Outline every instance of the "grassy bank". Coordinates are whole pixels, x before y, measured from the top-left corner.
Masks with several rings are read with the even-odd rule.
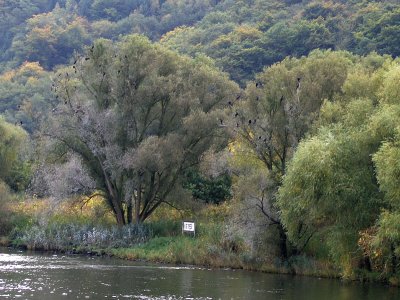
[[[109,254],[119,258],[130,260],[142,260],[165,263],[198,265],[216,268],[233,268],[274,273],[294,274],[312,276],[335,278],[341,277],[339,271],[330,264],[316,261],[304,256],[291,257],[288,261],[281,261],[279,258],[273,261],[257,257],[253,257],[250,252],[244,251],[237,252],[207,243],[204,239],[194,239],[190,237],[157,237],[145,244],[130,248],[110,249]]]
[[[267,257],[255,256],[245,243],[240,237],[227,235],[224,231],[225,227],[220,223],[197,223],[196,237],[181,234],[181,222],[173,219],[168,221],[155,221],[140,225],[133,225],[122,228],[110,227],[95,227],[85,224],[62,224],[51,222],[45,227],[33,226],[19,232],[14,232],[11,239],[3,241],[14,246],[31,250],[52,251],[77,254],[106,255],[127,260],[138,260],[162,263],[195,265],[216,268],[233,268],[275,273],[296,274],[323,277],[340,277],[339,270],[335,269],[331,263],[314,260],[305,256],[295,256],[286,261],[276,258],[272,259]]]
[[[341,269],[325,258],[327,254],[321,253],[319,257],[313,257],[305,255],[293,256],[285,261],[267,252],[271,246],[264,242],[263,248],[256,251],[243,238],[240,234],[236,234],[229,230],[225,222],[229,208],[225,206],[209,206],[195,214],[177,212],[166,208],[161,210],[150,220],[141,225],[132,225],[121,228],[116,227],[109,215],[105,214],[101,207],[94,205],[83,208],[71,206],[65,207],[57,213],[49,215],[45,212],[46,203],[27,203],[15,208],[13,212],[15,216],[9,226],[10,230],[7,236],[0,238],[0,245],[7,245],[34,250],[41,250],[98,255],[106,255],[128,260],[140,260],[163,263],[197,265],[215,268],[233,268],[275,273],[282,273],[334,278],[343,277]],[[395,278],[389,279],[371,272],[360,271],[350,278],[352,280],[390,282],[395,285],[399,281]],[[181,221],[184,220],[196,220],[196,237],[181,234]]]

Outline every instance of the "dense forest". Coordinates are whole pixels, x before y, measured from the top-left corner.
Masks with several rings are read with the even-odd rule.
[[[357,0],[254,0],[244,1],[222,0],[30,0],[0,0],[0,236],[7,236],[7,243],[31,248],[60,250],[96,248],[121,257],[238,267],[269,271],[334,276],[353,279],[386,281],[396,285],[400,284],[400,12],[398,0],[375,1]],[[192,219],[199,223],[200,235],[195,239],[180,236],[180,222],[184,219]]]

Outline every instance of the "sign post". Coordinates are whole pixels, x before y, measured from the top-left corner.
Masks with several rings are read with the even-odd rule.
[[[195,224],[196,223],[192,222],[183,221],[182,224],[182,234],[185,234],[183,233],[188,232],[193,233],[194,238],[195,236]]]

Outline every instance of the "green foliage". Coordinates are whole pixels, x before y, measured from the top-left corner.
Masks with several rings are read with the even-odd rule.
[[[381,147],[378,152],[375,153],[373,157],[376,166],[377,172],[377,176],[380,187],[382,191],[384,191],[388,201],[393,208],[398,209],[400,208],[400,149],[398,142],[394,143],[386,142]]]
[[[40,123],[46,116],[51,109],[55,99],[51,92],[50,72],[46,72],[38,63],[24,62],[19,68],[10,70],[0,75],[0,114],[4,114],[6,120],[11,123],[20,124],[27,132],[32,133],[38,129]]]
[[[380,133],[384,141],[379,149],[373,156],[373,160],[376,167],[376,177],[381,189],[384,193],[388,206],[387,210],[383,211],[379,217],[375,229],[367,245],[368,254],[373,258],[372,262],[375,269],[381,273],[381,276],[390,277],[399,272],[400,246],[399,225],[400,227],[400,180],[400,148],[399,143],[400,139],[399,122],[400,116],[399,112],[400,106],[400,96],[394,97],[390,88],[390,92],[381,94],[386,99],[390,99],[391,105],[384,104],[374,120],[373,126],[374,132]],[[390,77],[395,76],[394,71],[397,71],[396,77],[400,74],[398,66],[394,66],[394,68],[388,71]],[[389,81],[388,86],[393,84]],[[387,97],[388,94],[392,96]]]
[[[396,32],[398,8],[398,4],[388,4],[383,1],[379,3],[360,2],[306,1],[292,9],[290,5],[282,5],[281,1],[271,1],[255,1],[249,2],[237,1],[230,3],[226,2],[201,20],[195,27],[182,30],[176,30],[167,34],[163,41],[171,47],[180,51],[194,55],[199,52],[205,53],[216,60],[217,64],[230,74],[231,78],[243,85],[265,66],[270,65],[288,56],[299,56],[306,55],[316,48],[325,49],[344,49],[354,51],[360,54],[367,54],[374,50],[382,54],[386,53],[394,56],[398,55],[395,48],[398,44],[397,37],[393,36]],[[238,38],[243,28],[250,28],[254,32],[258,31],[257,37],[252,34],[251,38]],[[219,16],[217,21],[210,16]]]
[[[244,85],[247,80],[253,78],[254,74],[260,72],[264,66],[267,66],[279,61],[289,55],[296,56],[306,55],[312,50],[318,48],[325,49],[332,48],[331,35],[325,26],[315,21],[283,22],[276,23],[265,32],[258,29],[256,25],[237,26],[233,29],[228,23],[225,28],[220,25],[214,32],[214,28],[205,27],[202,32],[208,32],[212,30],[214,35],[219,32],[220,36],[215,36],[214,40],[208,41],[201,41],[206,43],[203,49],[185,49],[179,44],[181,38],[193,37],[191,43],[195,43],[200,33],[196,33],[189,29],[178,30],[174,33],[169,33],[162,41],[181,51],[192,53],[200,50],[216,60],[217,64],[230,74],[232,79]],[[229,32],[227,33],[221,32],[221,29]],[[210,39],[209,34],[206,38]],[[180,39],[178,36],[183,35]]]
[[[51,147],[53,155],[46,155],[47,164],[52,168],[48,182],[54,195],[58,197],[70,197],[76,190],[85,195],[100,191],[116,216],[119,224],[132,222],[134,207],[136,222],[142,222],[163,202],[174,203],[183,198],[181,182],[186,170],[198,164],[202,155],[212,147],[219,149],[228,141],[218,120],[224,117],[226,104],[232,95],[238,93],[238,86],[205,60],[193,60],[176,54],[158,45],[151,44],[149,40],[142,36],[135,35],[127,37],[122,41],[113,45],[111,41],[99,40],[88,52],[86,57],[78,58],[71,68],[63,70],[58,77],[57,90],[61,100],[43,133],[50,138],[49,145],[54,143],[61,147]],[[58,157],[58,151],[71,153],[64,164],[59,164],[47,158]],[[83,175],[77,182],[76,173]]]
[[[365,58],[356,64],[344,84],[344,94],[336,99],[334,103],[326,102],[321,110],[320,119],[316,124],[318,128],[313,135],[301,142],[290,164],[288,171],[283,180],[283,184],[279,191],[278,202],[282,218],[291,240],[300,245],[304,244],[317,233],[324,234],[323,242],[327,244],[331,256],[342,269],[342,273],[352,276],[358,261],[368,259],[366,267],[382,273],[385,277],[398,271],[396,266],[398,241],[396,236],[399,189],[399,155],[398,147],[399,98],[397,92],[398,86],[393,83],[399,74],[398,63],[388,61],[378,64],[373,69],[369,63],[371,58]],[[371,76],[362,75],[363,70]]]
[[[377,5],[374,3],[367,6],[360,16],[356,19],[359,23],[355,35],[358,40],[358,45],[355,50],[365,54],[365,50],[369,51],[374,50],[381,54],[390,54],[395,57],[400,55],[398,45],[400,41],[397,33],[400,29],[400,8],[395,6],[395,7],[381,5]]]
[[[8,187],[4,182],[0,181],[0,236],[3,236],[8,234],[11,230],[11,225],[8,217],[9,213],[6,209],[7,202],[9,202],[11,198],[10,192]]]
[[[28,137],[25,131],[18,126],[13,125],[6,122],[0,117],[0,180],[6,183],[16,191],[20,191],[24,189],[29,181],[30,171],[29,164],[25,161],[21,155],[21,150],[24,147]]]
[[[37,61],[48,70],[59,64],[64,64],[68,62],[75,51],[82,52],[84,46],[88,44],[90,40],[88,32],[88,25],[85,19],[78,16],[75,12],[71,12],[57,6],[53,11],[47,13],[36,15],[26,21],[27,24],[23,35],[18,35],[14,38],[12,46],[10,50],[19,62],[27,61]]]
[[[147,223],[146,224],[151,231],[154,237],[166,237],[177,236],[181,234],[181,226],[182,226],[180,221],[172,220],[160,220],[158,221],[154,221]]]
[[[198,1],[153,1],[133,0],[60,1],[42,0],[29,1],[21,0],[16,2],[6,0],[1,9],[2,14],[0,37],[3,52],[2,59],[5,65],[14,67],[26,60],[38,60],[45,68],[52,68],[58,64],[65,64],[74,51],[82,52],[83,45],[97,38],[117,39],[123,35],[134,33],[144,34],[155,40],[161,38],[170,47],[191,55],[205,54],[215,59],[218,65],[231,74],[231,78],[243,86],[265,67],[279,61],[288,56],[297,56],[306,55],[314,49],[347,49],[363,55],[372,51],[398,56],[397,41],[399,4],[392,1],[288,1],[267,0],[245,1]],[[258,34],[248,36],[244,27]],[[26,21],[27,27],[23,26]]]
[[[184,236],[164,237],[156,237],[151,239],[145,244],[130,248],[124,249],[114,249],[110,252],[117,257],[128,259],[144,259],[153,261],[170,263],[206,265],[216,267],[228,266],[240,268],[245,265],[244,257],[246,257],[247,250],[242,241],[239,237],[226,237],[218,224],[206,224],[201,231],[200,235],[196,235],[196,238]]]
[[[231,197],[231,177],[227,174],[222,174],[217,177],[213,178],[207,178],[203,176],[196,170],[190,170],[186,176],[186,180],[183,185],[183,187],[191,191],[194,198],[203,201],[207,203],[219,204],[224,201]]]
[[[347,130],[343,128],[321,129],[318,135],[300,144],[291,163],[287,174],[279,191],[279,203],[282,219],[288,231],[289,237],[301,248],[316,231],[328,228],[325,238],[330,246],[331,255],[335,257],[339,264],[342,257],[350,252],[354,252],[357,246],[358,231],[373,224],[382,204],[378,188],[373,179],[374,172],[371,166],[370,156],[371,150],[361,135],[357,134],[360,128],[356,128],[356,132]],[[359,107],[366,104],[360,103]],[[354,216],[354,211],[358,212]]]

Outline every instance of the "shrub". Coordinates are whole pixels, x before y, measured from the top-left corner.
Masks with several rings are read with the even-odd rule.
[[[11,200],[11,196],[9,192],[9,189],[7,185],[1,181],[0,182],[0,236],[8,235],[8,234],[11,230],[11,223],[10,216],[9,212],[7,208],[7,203]]]

